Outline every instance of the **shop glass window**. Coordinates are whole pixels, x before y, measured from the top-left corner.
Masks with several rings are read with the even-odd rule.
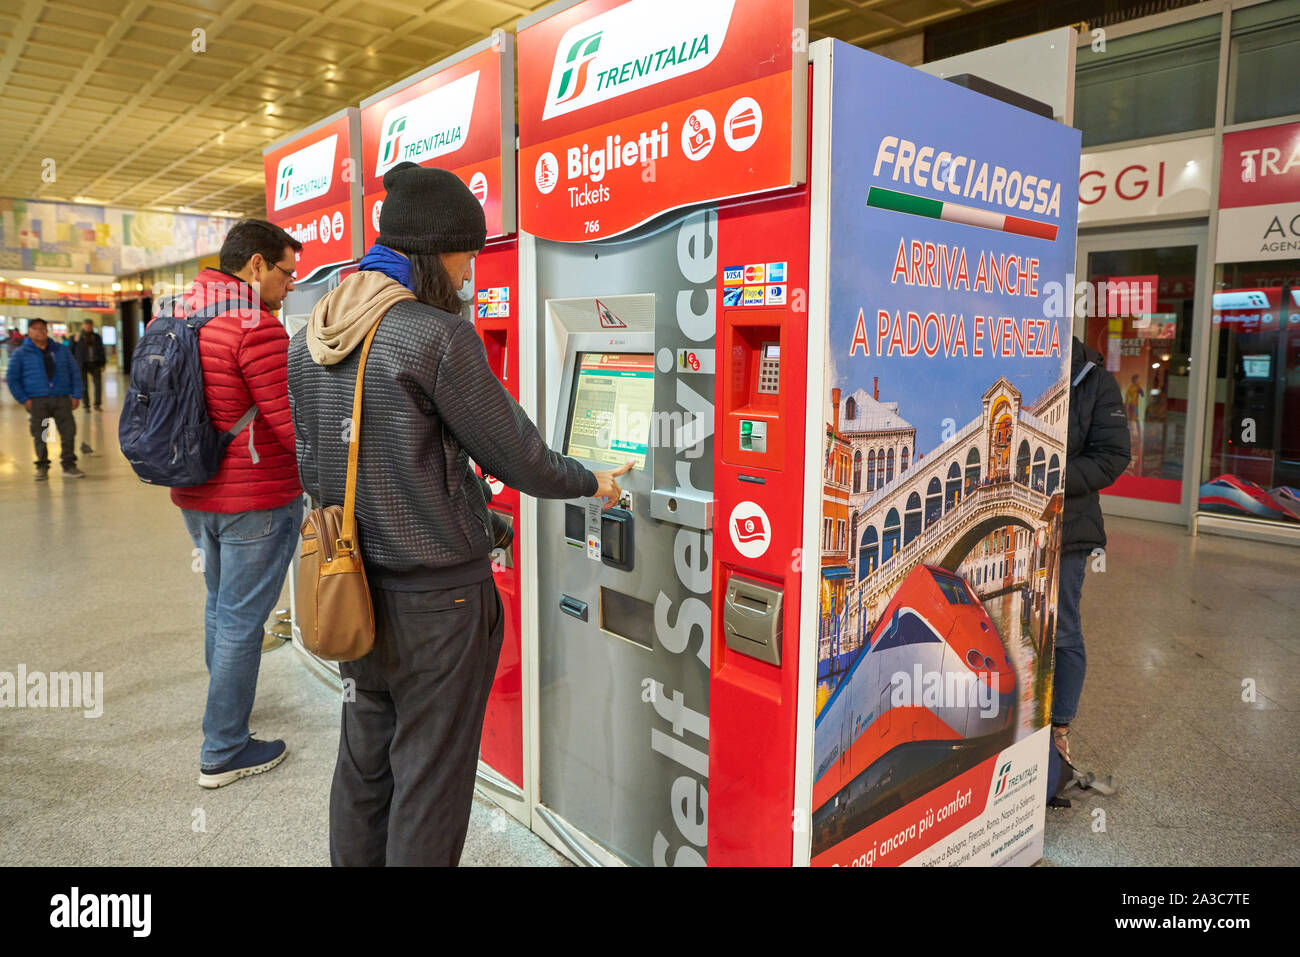
[[[1300,260],[1222,264],[1217,267],[1215,300],[1213,304],[1214,374],[1209,444],[1201,475],[1198,506],[1201,511],[1300,523],[1300,353]]]
[[[1228,123],[1240,123],[1300,113],[1300,84],[1295,77],[1295,65],[1300,56],[1300,0],[1274,0],[1266,3],[1232,12],[1228,84]]]
[[[1187,436],[1191,336],[1196,297],[1196,249],[1195,245],[1089,253],[1087,261],[1088,280],[1095,294],[1083,339],[1105,357],[1105,368],[1118,382],[1129,427],[1131,460],[1122,477],[1101,494],[1178,504],[1182,499],[1183,460]],[[1136,311],[1144,304],[1135,292],[1155,275],[1154,309],[1148,314]]]
[[[1075,124],[1082,132],[1082,147],[1213,127],[1215,123],[1215,100],[1217,96],[1221,17],[1211,16],[1144,33],[1108,40],[1105,51],[1095,51],[1088,45],[1078,47],[1075,86]]]

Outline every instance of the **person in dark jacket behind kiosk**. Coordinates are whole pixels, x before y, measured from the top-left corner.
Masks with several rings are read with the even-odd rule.
[[[378,322],[365,368],[356,503],[358,534],[375,613],[375,645],[366,657],[341,664],[342,676],[355,682],[355,699],[343,703],[338,757],[330,797],[330,846],[333,865],[456,865],[467,833],[483,720],[503,636],[503,610],[492,575],[493,534],[481,484],[467,459],[524,494],[553,498],[597,497],[609,508],[621,495],[616,478],[632,466],[596,473],[548,448],[531,422],[490,370],[483,344],[462,313],[457,287],[470,280],[472,261],[486,240],[485,214],[469,189],[453,173],[402,163],[385,173],[379,238],[354,273],[316,304],[306,328],[292,337],[289,353],[289,385],[302,485],[319,505],[343,504],[351,412],[361,341]]]
[[[1081,594],[1090,554],[1107,545],[1098,493],[1122,475],[1130,460],[1130,436],[1124,400],[1117,382],[1105,367],[1103,356],[1075,337],[1071,355],[1071,382],[1058,614],[1056,633],[1052,714],[1053,740],[1063,757],[1069,760],[1068,732],[1077,710],[1085,675],[1086,660],[1080,615]]]
[[[88,414],[91,410],[91,382],[94,387],[94,411],[102,411],[102,374],[106,364],[106,355],[102,339],[96,331],[92,320],[84,320],[81,333],[73,344],[74,355],[80,368],[83,393],[85,397],[85,410]]]
[[[46,425],[53,422],[60,435],[62,472],[66,477],[83,478],[85,473],[78,468],[75,443],[76,421],[73,415],[82,397],[81,379],[71,349],[50,340],[45,319],[31,319],[28,324],[28,339],[11,355],[6,374],[8,386],[15,400],[24,405],[30,415],[30,429],[36,452],[36,481],[47,481],[50,464],[46,442]]]

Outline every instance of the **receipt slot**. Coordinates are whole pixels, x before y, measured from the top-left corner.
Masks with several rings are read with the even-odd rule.
[[[724,603],[723,626],[727,647],[772,665],[781,666],[781,654],[783,590],[740,575],[732,575],[728,580]]]

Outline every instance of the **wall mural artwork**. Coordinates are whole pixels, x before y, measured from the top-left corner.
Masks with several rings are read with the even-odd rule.
[[[0,273],[49,270],[112,277],[137,272],[217,253],[226,233],[235,220],[225,218],[7,198],[0,198]]]

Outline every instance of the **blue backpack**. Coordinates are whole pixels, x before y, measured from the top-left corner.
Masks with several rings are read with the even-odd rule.
[[[210,320],[235,308],[255,308],[237,300],[211,304],[194,315],[184,315],[180,298],[161,304],[155,319],[147,327],[134,352],[131,363],[130,384],[119,423],[119,439],[122,452],[142,482],[170,487],[189,487],[203,484],[217,474],[226,451],[236,435],[252,422],[258,411],[255,403],[229,432],[218,432],[210,421],[205,398],[197,332]]]

